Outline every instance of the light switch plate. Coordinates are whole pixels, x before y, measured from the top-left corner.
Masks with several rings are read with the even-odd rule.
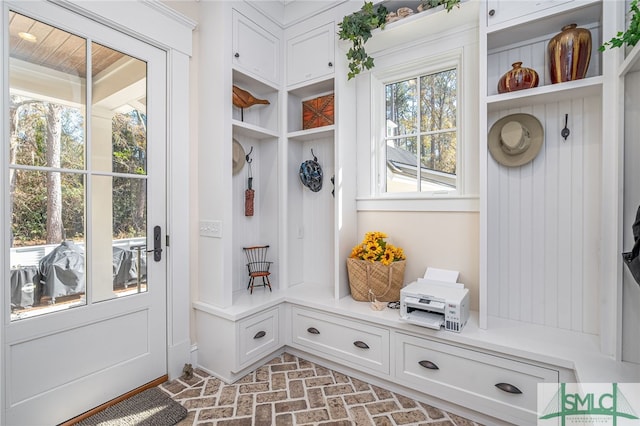
[[[200,236],[214,238],[222,238],[222,222],[218,220],[213,221],[201,221],[199,225],[199,230]]]

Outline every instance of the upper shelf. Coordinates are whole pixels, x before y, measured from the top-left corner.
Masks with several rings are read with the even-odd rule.
[[[241,120],[232,119],[233,128],[233,132],[234,136],[238,135],[243,136],[250,138],[259,140],[263,139],[278,138],[279,135],[277,131],[272,130],[265,128],[250,123],[239,121]]]
[[[594,95],[600,94],[602,89],[603,79],[602,75],[593,77],[567,82],[521,90],[514,92],[493,95],[486,97],[487,109],[489,112],[538,104],[555,102],[577,98],[582,98]]]
[[[423,11],[385,25],[384,29],[377,29],[372,32],[373,36],[367,41],[367,52],[374,53],[403,46],[408,49],[411,45],[429,38],[445,38],[448,34],[459,31],[464,27],[476,27],[480,1],[463,0],[460,4],[448,12],[441,6]]]
[[[320,139],[326,137],[333,137],[333,133],[335,129],[335,125],[326,126],[292,132],[287,135],[290,140],[304,141],[315,140]]]
[[[246,90],[247,90],[263,94],[277,92],[279,89],[270,84],[265,81],[256,79],[256,78],[247,75],[237,69],[233,69],[232,74],[233,83]]]
[[[537,13],[527,15],[519,19],[510,20],[505,22],[487,27],[487,50],[497,49],[540,37],[541,35],[557,33],[565,25],[572,23],[582,26],[596,22],[600,23],[602,14],[602,1],[596,0],[575,0],[554,8],[545,9]]]

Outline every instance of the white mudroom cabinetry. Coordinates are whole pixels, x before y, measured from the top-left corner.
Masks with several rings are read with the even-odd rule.
[[[201,195],[200,220],[221,220],[222,230],[220,237],[201,237],[199,247],[200,276],[199,295],[194,303],[199,367],[232,382],[284,349],[365,380],[489,423],[536,424],[535,390],[538,383],[640,380],[639,364],[619,363],[622,343],[622,282],[620,214],[621,131],[615,123],[621,123],[619,67],[623,59],[618,52],[599,53],[597,47],[615,33],[624,11],[616,1],[610,9],[600,0],[529,2],[518,11],[505,1],[470,2],[461,6],[479,20],[479,66],[467,64],[479,78],[479,103],[468,115],[479,120],[478,142],[480,179],[480,306],[461,333],[432,330],[401,322],[397,310],[376,311],[350,297],[345,263],[353,245],[360,241],[356,224],[356,152],[371,154],[357,145],[356,115],[366,114],[368,106],[359,104],[357,95],[368,89],[346,80],[346,44],[336,42],[337,22],[360,6],[346,2],[301,22],[280,26],[245,3],[202,5],[222,12],[211,20],[234,19],[235,29],[255,24],[246,37],[268,36],[264,40],[278,40],[276,74],[236,61],[236,45],[224,47],[221,27],[202,34],[202,43],[221,46],[209,63],[220,75],[212,75],[211,93],[230,99],[233,84],[270,103],[241,110],[228,104],[220,110],[210,109],[217,149],[201,142],[200,185],[211,185],[213,199]],[[512,113],[531,113],[542,123],[545,136],[542,150],[533,162],[518,168],[507,168],[494,161],[487,149],[487,134],[495,121]],[[551,85],[546,54],[546,43],[569,22],[590,29],[594,44],[588,73],[584,79]],[[270,244],[273,292],[261,287],[248,294],[243,245]],[[249,166],[234,175],[230,165],[232,139],[236,139],[253,159],[251,167],[256,197],[256,216],[247,218],[242,213]],[[539,72],[539,87],[499,95],[497,81],[517,60]],[[334,124],[304,129],[302,102],[330,94],[334,96]],[[412,39],[401,21],[375,33],[370,45],[380,52]],[[300,164],[315,157],[323,169],[323,189],[314,193],[300,182]],[[443,10],[407,17],[406,28],[440,29],[445,17]],[[234,345],[231,355],[219,355],[229,341]],[[566,121],[571,134],[565,139],[561,134]],[[475,51],[465,58],[476,61]],[[373,129],[357,129],[369,135]]]
[[[232,38],[233,52],[233,67],[245,72],[265,79],[275,85],[280,85],[280,76],[281,64],[280,59],[281,41],[279,36],[262,27],[262,23],[256,19],[254,20],[244,15],[239,11],[233,8],[232,15],[232,22],[233,34]]]
[[[568,356],[576,360],[590,356],[593,360],[576,369],[580,381],[626,381],[640,378],[640,364],[621,361],[623,312],[622,291],[622,240],[620,226],[622,215],[622,139],[624,107],[620,101],[622,90],[619,68],[624,67],[621,49],[598,51],[599,46],[623,29],[626,3],[591,0],[544,3],[533,9],[526,8],[500,23],[492,22],[502,4],[487,1],[480,22],[480,69],[481,93],[480,112],[481,240],[479,326],[491,334],[498,324],[507,324],[524,332],[532,326],[549,336],[570,336],[594,347],[585,354],[571,349]],[[539,120],[544,130],[544,140],[541,150],[532,162],[519,167],[505,167],[494,160],[487,148],[487,135],[496,120],[514,113],[531,114]],[[569,23],[591,30],[592,48],[589,67],[585,79],[551,84],[547,43]],[[538,87],[498,95],[497,82],[515,61],[536,70],[540,78]],[[535,343],[538,336],[523,334]]]
[[[198,364],[218,377],[233,381],[283,347],[274,328],[255,338],[249,336],[257,325],[244,337],[242,322],[249,318],[256,318],[284,301],[288,291],[298,285],[319,288],[330,297],[348,294],[345,260],[355,239],[355,174],[344,176],[345,165],[354,164],[355,146],[350,143],[340,147],[340,140],[354,141],[354,87],[346,87],[346,76],[335,76],[335,15],[344,13],[332,9],[284,28],[247,2],[215,2],[201,5],[207,9],[201,37],[207,47],[205,59],[216,72],[201,95],[201,102],[208,108],[210,99],[228,98],[228,103],[212,110],[202,135],[199,181],[202,188],[200,201],[199,294],[193,304],[198,345]],[[269,277],[272,289],[256,287],[251,294],[247,289],[249,279],[243,247],[269,245],[267,261],[271,262]],[[303,102],[325,95],[334,95],[334,124],[305,129],[303,125]],[[323,180],[321,189],[315,192],[301,184],[300,164],[315,157],[322,168]],[[232,85],[248,92],[254,97],[268,102],[242,108],[232,105]],[[232,356],[221,356],[216,337],[222,331],[237,347]],[[234,141],[241,145],[245,165],[234,173],[231,168]],[[245,196],[250,180],[254,194],[254,215],[245,215]],[[263,319],[272,324],[281,324],[272,314]],[[214,235],[208,232],[212,227],[220,232]]]
[[[330,22],[309,30],[308,27],[304,28],[302,33],[287,39],[286,53],[287,61],[287,86],[292,86],[302,84],[323,77],[328,78],[333,76],[335,59],[334,55],[335,47],[335,35],[336,31],[334,22]]]

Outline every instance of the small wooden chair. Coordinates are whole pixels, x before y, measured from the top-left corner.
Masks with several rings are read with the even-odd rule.
[[[254,286],[254,281],[256,277],[262,277],[262,286],[269,287],[270,292],[272,290],[269,279],[270,272],[269,271],[270,267],[273,262],[267,261],[266,257],[269,245],[261,246],[244,247],[243,249],[247,257],[247,265],[249,277],[248,290],[250,287],[250,294],[252,294]]]

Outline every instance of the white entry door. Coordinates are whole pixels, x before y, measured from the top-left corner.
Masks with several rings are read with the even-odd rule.
[[[166,205],[166,52],[48,2],[2,2],[2,52],[4,121],[2,164],[4,271],[2,391],[3,411],[0,423],[11,425],[55,425],[166,374],[166,254],[165,245]]]

